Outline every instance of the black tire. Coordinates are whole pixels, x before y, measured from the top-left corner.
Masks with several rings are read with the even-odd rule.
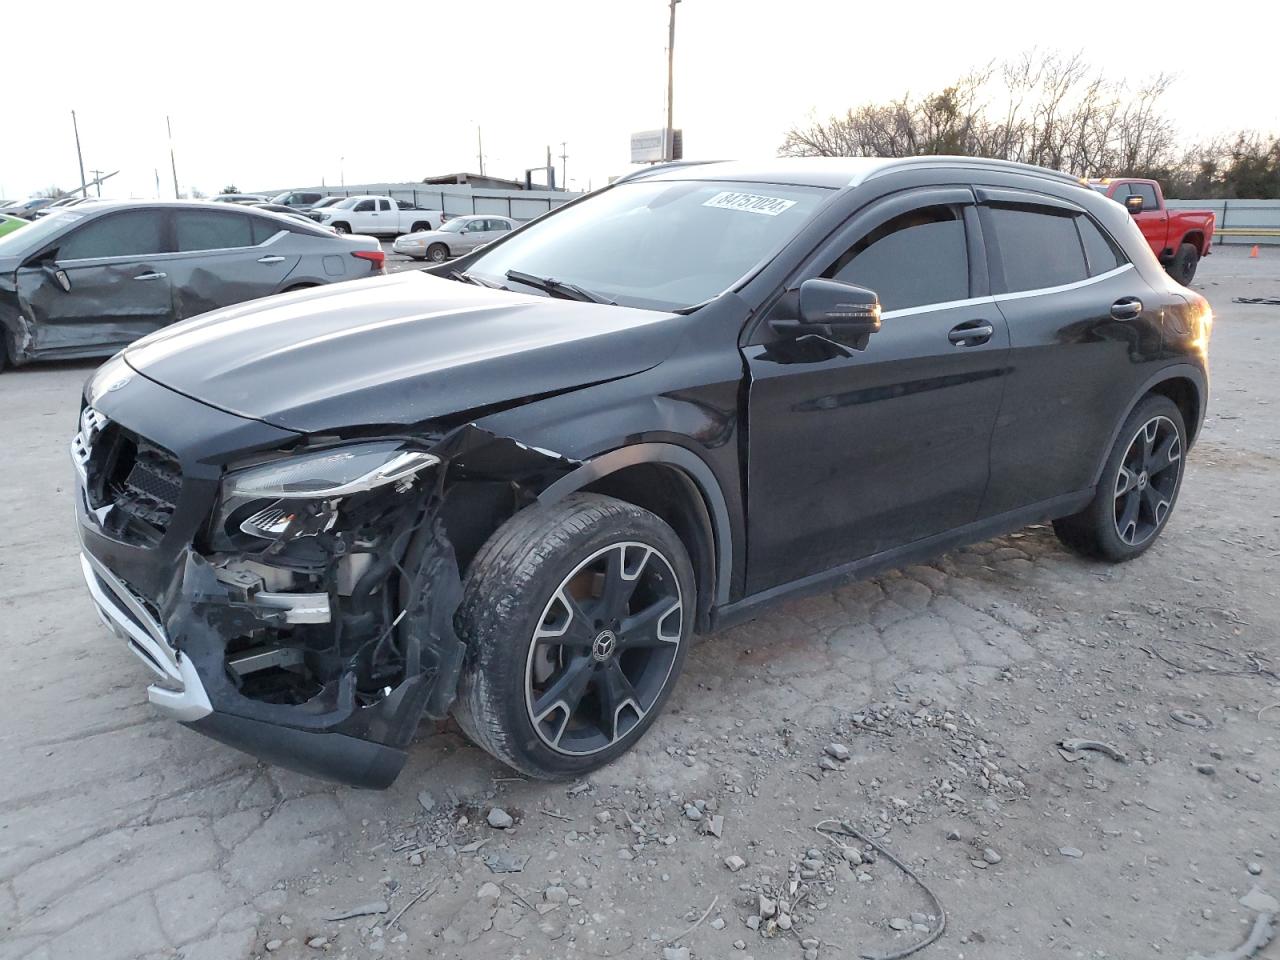
[[[685,548],[671,527],[651,512],[622,501],[594,494],[575,494],[552,506],[533,505],[517,514],[490,537],[470,565],[456,622],[468,651],[454,713],[463,731],[480,747],[523,774],[547,780],[574,778],[609,763],[636,743],[658,715],[677,680],[687,653],[696,607],[693,573]],[[614,593],[610,585],[636,581],[626,594]],[[616,581],[611,574],[634,565],[634,575]],[[621,600],[624,616],[613,617],[611,600]],[[572,591],[572,604],[559,598]]]
[[[1189,285],[1194,278],[1200,257],[1199,251],[1195,245],[1188,243],[1182,243],[1167,266],[1167,272],[1176,280],[1184,286]]]
[[[430,231],[432,228],[429,222],[415,222],[412,226],[409,232],[412,233]]]
[[[8,347],[6,337],[2,329],[0,332],[0,372],[3,372],[8,366]]]
[[[332,225],[336,234],[341,235],[348,235],[351,231],[350,225],[344,222],[337,222]]]
[[[449,254],[449,250],[444,243],[433,243],[426,251],[427,259],[435,263],[441,263],[448,259]]]
[[[1143,399],[1126,419],[1104,466],[1093,501],[1080,513],[1055,520],[1053,529],[1064,545],[1083,555],[1112,562],[1123,562],[1142,554],[1156,541],[1173,512],[1182,481],[1187,445],[1185,424],[1178,406],[1165,396],[1152,394]]]

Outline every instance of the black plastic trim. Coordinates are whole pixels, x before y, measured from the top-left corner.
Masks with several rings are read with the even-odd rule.
[[[317,777],[349,785],[371,789],[384,789],[393,782],[406,762],[407,751],[337,733],[316,733],[217,712],[185,725],[202,734],[274,764]]]

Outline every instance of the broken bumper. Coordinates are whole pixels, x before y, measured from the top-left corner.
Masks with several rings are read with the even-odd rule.
[[[86,416],[71,449],[77,475],[74,498],[83,577],[100,619],[154,674],[147,698],[161,714],[266,761],[328,779],[363,787],[382,788],[393,782],[405,762],[407,748],[423,716],[444,716],[455,692],[462,645],[443,628],[405,617],[420,637],[442,637],[435,646],[424,644],[414,668],[373,695],[359,688],[354,669],[335,668],[304,701],[275,701],[243,686],[229,647],[235,639],[266,626],[312,622],[319,614],[308,605],[313,595],[261,593],[249,604],[193,546],[217,501],[219,466],[241,450],[281,444],[292,438],[281,431],[204,406],[139,377],[125,389],[97,398],[102,416]],[[143,542],[118,532],[111,516],[120,506],[95,502],[88,489],[95,482],[95,449],[105,454],[107,423],[147,436],[173,453],[182,466],[166,492],[176,505],[163,536]],[[426,551],[436,562],[426,590],[453,602],[460,588],[447,541]]]
[[[265,704],[245,697],[230,684],[221,659],[226,640],[211,627],[173,640],[150,602],[138,595],[109,565],[107,550],[92,529],[93,520],[81,509],[81,566],[91,598],[102,621],[157,677],[147,688],[147,698],[158,712],[203,734],[266,761],[318,777],[360,787],[379,789],[391,785],[406,761],[406,748],[422,716],[430,687],[419,677],[374,706],[362,708],[336,701],[320,712],[295,706]],[[198,617],[182,598],[175,606],[185,611],[176,618],[197,624]]]
[[[161,625],[127,586],[100,561],[87,552],[81,554],[81,569],[101,621],[118,637],[127,642],[130,648],[160,679],[148,687],[148,700],[165,716],[181,722],[192,723],[210,715],[213,710],[198,673],[190,660],[173,649]]]

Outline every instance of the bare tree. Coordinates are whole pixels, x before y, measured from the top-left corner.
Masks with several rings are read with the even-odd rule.
[[[1134,175],[1171,166],[1175,141],[1172,123],[1159,109],[1172,78],[1159,74],[1132,94],[1125,85],[1092,68],[1080,53],[1069,55],[1031,50],[1003,63],[992,63],[969,73],[941,91],[917,98],[909,94],[885,104],[866,104],[824,121],[812,120],[788,131],[781,149],[782,155],[809,156],[950,154],[984,156],[1030,163],[1070,171],[1082,176]]]

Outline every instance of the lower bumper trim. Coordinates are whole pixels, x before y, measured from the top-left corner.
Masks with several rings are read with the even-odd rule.
[[[212,707],[204,686],[190,659],[172,648],[161,626],[144,606],[135,599],[126,584],[89,553],[81,553],[82,572],[100,618],[115,634],[128,642],[130,649],[154,672],[162,678],[163,685],[153,684],[148,687],[148,699],[160,713],[178,721],[191,722],[212,713]]]
[[[223,713],[214,713],[187,723],[193,730],[277,765],[328,780],[369,789],[385,789],[393,782],[406,762],[406,751],[342,734],[311,732]]]

